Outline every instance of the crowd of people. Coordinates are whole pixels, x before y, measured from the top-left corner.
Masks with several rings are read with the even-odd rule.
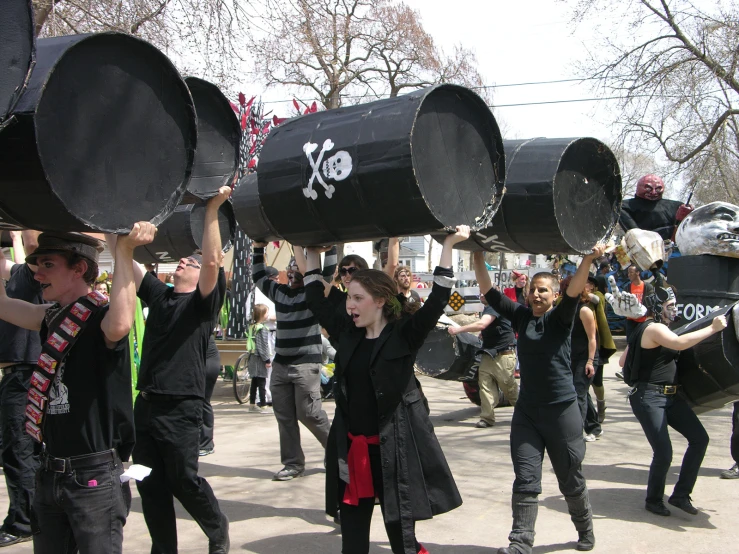
[[[208,554],[223,554],[230,550],[229,521],[207,481],[198,474],[198,457],[213,452],[211,396],[219,373],[218,350],[212,337],[227,290],[217,212],[231,191],[225,186],[206,204],[202,250],[181,260],[167,285],[133,259],[134,248],[152,242],[157,229],[148,222],[136,222],[128,235],[104,237],[116,261],[111,281],[96,284],[101,241],[80,233],[13,233],[15,260],[0,259],[5,286],[0,288],[0,415],[2,459],[11,507],[0,531],[0,547],[33,539],[35,553],[122,553],[123,529],[131,504],[130,482],[122,464],[130,460],[151,470],[147,477],[135,477],[154,554],[176,553],[178,546],[174,498],[182,504],[208,538]],[[278,427],[281,467],[272,475],[275,481],[291,481],[304,475],[306,460],[301,444],[300,424],[307,428],[325,450],[326,511],[340,525],[343,554],[367,554],[373,508],[378,502],[393,554],[428,553],[415,535],[415,523],[457,508],[463,501],[430,420],[428,403],[414,371],[415,357],[446,308],[454,283],[452,247],[470,237],[470,227],[460,226],[445,239],[430,293],[424,302],[412,288],[413,272],[398,262],[399,240],[389,240],[387,265],[373,270],[361,256],[349,255],[337,261],[334,249],[297,246],[287,269],[287,284],[279,284],[276,270],[265,263],[265,243],[253,242],[252,276],[257,287],[274,305],[277,325],[273,347],[266,325],[268,306],[255,304],[249,329],[251,388],[248,411],[265,412],[268,391]],[[501,393],[514,407],[509,437],[514,477],[511,501],[513,524],[503,554],[530,554],[533,549],[544,451],[549,457],[578,537],[576,549],[586,551],[595,547],[592,507],[582,466],[587,443],[602,437],[606,410],[602,368],[616,351],[605,314],[607,286],[603,275],[591,273],[605,250],[601,243],[583,258],[573,275],[563,280],[551,272],[515,275],[512,288],[494,288],[481,251],[474,254],[473,265],[485,309],[477,322],[449,328],[449,334],[480,333],[483,342],[478,376],[482,408],[477,428],[493,428]],[[636,269],[629,270],[629,291],[647,308],[644,316],[628,322],[628,347],[620,359],[632,409],[654,451],[644,507],[655,514],[669,516],[663,495],[672,452],[667,425],[689,439],[678,482],[666,502],[690,514],[698,513],[690,500],[709,437],[679,391],[675,355],[727,327],[722,315],[707,328],[677,336],[667,327],[675,318],[676,296],[667,283],[645,284]],[[149,308],[135,398],[131,403],[131,350],[128,343],[137,297]],[[332,422],[321,405],[321,371],[329,350],[336,366],[332,378],[336,409]],[[736,460],[739,424],[735,407],[732,452]]]

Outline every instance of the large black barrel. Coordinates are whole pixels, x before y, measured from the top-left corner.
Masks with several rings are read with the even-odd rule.
[[[670,259],[667,271],[667,281],[676,288],[678,314],[682,319],[688,322],[700,319],[715,309],[732,304],[739,301],[739,259],[721,256],[705,255],[675,257]]]
[[[139,247],[134,251],[134,259],[140,263],[172,263],[190,255],[201,248],[204,228],[205,204],[201,202],[197,204],[183,204],[177,207],[171,216],[158,227],[156,236],[153,242],[145,246]],[[226,200],[219,209],[219,226],[222,247],[224,252],[231,248],[236,226],[231,203]]]
[[[739,401],[739,338],[737,334],[735,309],[737,309],[737,303],[717,309],[706,316],[681,327],[674,332],[680,335],[710,326],[714,318],[720,315],[726,315],[728,326],[720,333],[716,333],[688,350],[681,352],[677,362],[678,370],[678,379],[683,388],[683,392],[697,413],[720,408],[731,402]]]
[[[475,224],[481,217],[493,215],[500,201],[505,174],[503,145],[496,121],[482,99],[470,90],[454,85],[440,85],[390,99],[306,115],[287,121],[271,131],[260,155],[258,177],[259,198],[265,216],[279,235],[295,244],[311,245],[432,232],[461,224]]]
[[[0,11],[0,130],[3,126],[3,123],[21,94],[30,75],[35,57],[34,24],[32,4],[30,0],[4,0]]]
[[[191,177],[186,196],[191,200],[198,199],[206,200],[216,195],[220,187],[231,185],[238,166],[240,131],[238,120],[227,99],[216,85],[196,77],[186,77],[185,81],[192,96],[197,116],[198,137]]]
[[[496,213],[491,225],[475,233],[471,239],[456,246],[461,249],[499,251],[541,254],[568,253],[588,253],[598,241],[609,236],[617,224],[622,200],[622,186],[619,165],[614,155],[606,145],[594,138],[535,138],[535,139],[503,141],[506,154],[506,170],[505,193],[501,207]]]
[[[196,143],[196,121],[192,99],[186,85],[169,59],[149,43],[122,33],[67,36],[38,40],[37,61],[28,86],[12,113],[17,121],[0,132],[0,208],[14,224],[41,230],[126,232],[136,220],[149,220],[158,225],[172,212],[182,198],[189,180]]]
[[[238,182],[232,193],[232,199],[235,216],[238,224],[251,239],[263,242],[277,240],[282,238],[270,222],[265,213],[259,198],[257,173],[247,173]]]

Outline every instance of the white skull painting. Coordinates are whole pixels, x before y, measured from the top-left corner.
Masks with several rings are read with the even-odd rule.
[[[341,181],[347,178],[350,174],[352,170],[352,159],[348,152],[342,150],[330,157],[323,165],[323,173],[326,178],[336,181]]]
[[[697,208],[686,217],[679,227],[676,236],[676,241],[682,255],[694,255],[707,254],[739,258],[739,206],[723,202],[714,202]]]

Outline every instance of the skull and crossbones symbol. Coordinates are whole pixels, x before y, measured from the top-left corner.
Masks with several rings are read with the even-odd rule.
[[[352,168],[352,159],[348,152],[342,150],[330,157],[324,162],[323,159],[326,153],[335,147],[331,139],[326,139],[323,143],[322,148],[318,154],[317,158],[313,160],[313,154],[318,148],[318,144],[309,142],[303,146],[303,150],[309,161],[312,171],[306,187],[302,189],[306,198],[317,199],[317,193],[313,188],[314,181],[318,181],[324,188],[326,197],[330,199],[335,191],[335,187],[324,180],[324,175],[328,180],[341,181],[347,178],[351,172]],[[320,173],[323,168],[323,175]]]

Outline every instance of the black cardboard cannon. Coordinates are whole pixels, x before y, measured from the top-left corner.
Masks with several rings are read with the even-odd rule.
[[[489,226],[474,233],[471,239],[457,245],[459,249],[498,251],[540,254],[571,253],[588,253],[597,242],[608,237],[618,222],[622,198],[622,186],[619,166],[614,155],[604,143],[592,138],[536,138],[524,140],[507,140],[503,142],[506,154],[506,170],[505,193],[501,206]],[[437,240],[441,240],[444,235],[436,235]]]
[[[682,387],[682,391],[697,414],[722,407],[731,402],[739,401],[739,337],[737,333],[737,316],[735,312],[739,303],[734,303],[713,311],[704,317],[689,323],[675,330],[676,334],[681,335],[710,326],[714,318],[725,314],[728,325],[722,332],[716,333],[693,347],[680,353],[677,362],[678,380]]]
[[[116,33],[41,38],[37,43],[36,63],[27,88],[12,110],[13,121],[0,132],[0,215],[6,223],[40,230],[126,232],[134,221],[145,220],[160,224],[180,202],[190,177],[196,143],[196,121],[192,99],[186,85],[169,59],[152,45],[130,36]]]
[[[173,263],[192,254],[197,250],[201,249],[204,228],[205,202],[200,202],[195,204],[189,203],[178,206],[167,220],[160,224],[157,230],[157,234],[153,242],[147,245],[136,248],[134,255],[135,260],[141,263]],[[231,201],[226,201],[220,206],[218,219],[221,238],[222,249],[225,253],[231,248],[236,228]]]
[[[25,88],[35,60],[35,40],[33,10],[31,0],[4,0],[0,11],[0,131],[4,127],[6,119]]]
[[[188,186],[185,201],[196,202],[214,197],[221,186],[231,186],[237,170],[240,139],[240,130],[237,118],[227,99],[216,85],[196,77],[186,77],[185,81],[191,93],[197,116],[198,135],[191,180]]]
[[[669,260],[668,277],[669,283],[675,287],[678,307],[678,313],[682,319],[688,322],[700,319],[715,309],[739,302],[739,259],[730,257],[710,255],[688,256],[674,257]]]
[[[257,179],[244,178],[233,194],[237,220],[250,237],[261,240],[283,238],[295,244],[312,245],[441,231],[454,225],[479,223],[480,218],[492,217],[500,202],[505,174],[503,146],[499,129],[492,114],[481,98],[467,89],[453,85],[440,85],[397,97],[355,106],[310,114],[287,121],[271,131],[261,152]],[[258,202],[253,202],[255,185]],[[247,195],[252,199],[242,200],[240,195]]]

